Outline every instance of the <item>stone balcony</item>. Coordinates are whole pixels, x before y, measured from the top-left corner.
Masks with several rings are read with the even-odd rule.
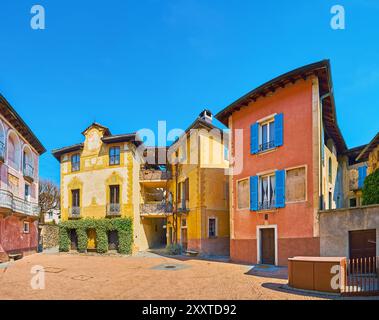
[[[10,214],[13,213],[29,216],[38,217],[40,212],[40,207],[36,204],[15,196],[9,191],[5,190],[0,190],[0,209],[2,212]]]
[[[172,205],[170,204],[164,203],[158,202],[160,203],[149,203],[141,204],[140,207],[140,215],[143,216],[165,216],[171,213],[172,213]]]
[[[146,182],[153,181],[166,181],[170,179],[171,179],[171,172],[169,171],[154,169],[141,169],[140,174],[140,181],[148,181]]]

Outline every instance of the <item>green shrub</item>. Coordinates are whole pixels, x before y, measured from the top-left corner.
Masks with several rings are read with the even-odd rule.
[[[362,204],[364,205],[379,204],[379,169],[376,170],[376,171],[366,177],[362,191],[362,197],[363,199]]]
[[[166,250],[167,254],[172,255],[180,255],[182,252],[182,246],[179,244],[170,244],[166,246]]]
[[[88,241],[87,231],[93,228],[96,232],[96,249],[98,253],[106,253],[108,250],[108,231],[117,231],[119,240],[119,253],[125,254],[129,254],[132,252],[133,238],[133,227],[131,218],[100,219],[86,218],[85,219],[64,221],[60,223],[59,227],[60,231],[59,240],[59,247],[60,251],[66,252],[70,250],[71,242],[69,235],[70,230],[74,229],[76,231],[78,239],[78,252],[86,252]]]

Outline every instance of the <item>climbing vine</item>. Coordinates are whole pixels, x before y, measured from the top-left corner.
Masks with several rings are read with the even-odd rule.
[[[119,243],[118,249],[119,253],[126,254],[130,254],[132,250],[133,238],[133,227],[131,218],[100,219],[87,218],[79,220],[62,221],[59,226],[60,230],[59,237],[59,250],[63,252],[69,252],[71,244],[70,235],[71,230],[75,230],[77,235],[78,243],[78,252],[86,252],[88,240],[87,232],[90,228],[96,231],[96,249],[98,253],[106,253],[108,250],[108,231],[117,231]]]

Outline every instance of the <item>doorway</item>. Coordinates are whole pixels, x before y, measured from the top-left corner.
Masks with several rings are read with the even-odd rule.
[[[182,227],[181,230],[181,243],[183,251],[187,251],[188,243],[187,231],[187,227]]]
[[[113,230],[108,232],[108,249],[111,250],[118,250],[119,242],[118,232],[115,230]]]
[[[266,226],[262,227],[258,226],[257,234],[258,236],[258,257],[257,261],[259,264],[276,265],[277,263],[277,243],[276,226]]]
[[[71,249],[72,250],[77,250],[78,246],[78,239],[77,234],[75,229],[71,229],[70,232]]]
[[[87,250],[90,251],[95,251],[96,249],[96,230],[94,229],[88,229],[87,234],[88,239],[87,246]]]

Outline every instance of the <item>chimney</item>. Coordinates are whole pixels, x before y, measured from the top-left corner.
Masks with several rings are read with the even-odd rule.
[[[207,109],[205,109],[199,114],[199,118],[200,118],[205,121],[209,123],[212,123],[213,117],[213,115],[211,111]]]

